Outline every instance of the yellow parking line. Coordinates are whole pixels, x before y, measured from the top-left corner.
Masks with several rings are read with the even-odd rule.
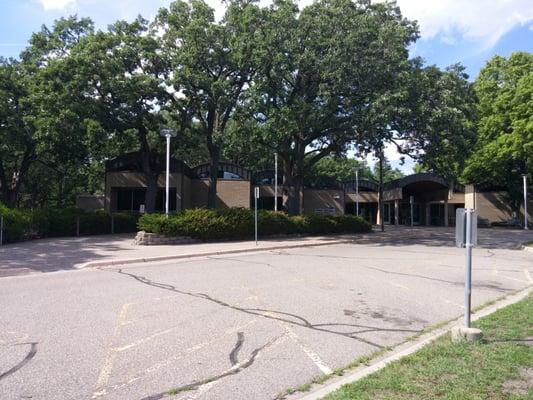
[[[93,394],[92,398],[94,399],[106,395],[106,388],[117,354],[117,352],[112,346],[108,350],[96,384],[96,388]],[[120,334],[121,327],[126,324],[126,320],[129,307],[136,303],[127,303],[122,306],[114,332],[111,341],[111,345],[117,340]]]

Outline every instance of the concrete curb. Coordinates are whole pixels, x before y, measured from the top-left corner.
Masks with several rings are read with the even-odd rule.
[[[401,344],[383,356],[379,357],[368,366],[359,367],[345,375],[328,384],[322,385],[317,385],[316,389],[311,389],[311,393],[296,394],[286,397],[287,399],[310,400],[318,400],[339,389],[341,386],[352,383],[380,370],[389,364],[413,353],[447,333],[455,326],[463,322],[463,316],[447,323],[446,325],[421,336],[413,342],[409,341]],[[486,307],[476,312],[472,316],[472,322],[493,313],[502,308],[515,303],[528,297],[533,291],[533,286],[530,286],[518,292],[505,297]]]
[[[233,249],[218,251],[212,251],[197,253],[191,253],[171,255],[147,257],[126,259],[95,261],[87,262],[75,267],[75,269],[79,269],[99,267],[105,267],[121,265],[163,261],[183,259],[198,258],[210,256],[221,255],[244,253],[259,252],[275,250],[310,247],[314,247],[331,245],[348,243],[352,243],[354,239],[340,239],[321,243],[306,243],[286,245],[278,245],[258,248],[254,246],[242,249]]]

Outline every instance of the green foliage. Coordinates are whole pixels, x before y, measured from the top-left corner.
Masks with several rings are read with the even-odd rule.
[[[520,203],[521,174],[531,174],[533,170],[533,54],[519,52],[513,54],[507,59],[497,56],[490,60],[481,71],[475,83],[475,89],[479,100],[478,109],[479,117],[477,141],[474,153],[469,157],[462,177],[467,183],[501,185],[506,186],[516,203]]]
[[[501,309],[490,315],[475,322],[473,326],[483,331],[483,341],[453,343],[449,334],[445,335],[430,343],[415,353],[389,364],[384,368],[353,383],[346,385],[325,397],[325,400],[363,400],[380,399],[411,400],[439,399],[490,400],[520,400],[531,399],[531,390],[523,395],[512,394],[505,390],[506,382],[520,380],[527,391],[528,374],[519,372],[533,368],[533,348],[527,341],[533,334],[533,298],[529,297],[524,300]]]
[[[79,234],[83,236],[88,235],[95,235],[111,233],[112,228],[111,215],[101,210],[93,212],[87,212],[73,207],[36,209],[31,211],[7,208],[0,203],[0,214],[4,216],[4,242],[14,242],[27,239],[46,237],[77,236],[77,225],[79,220]],[[114,233],[129,233],[136,232],[138,216],[134,214],[118,213],[113,215]]]
[[[365,163],[352,158],[336,156],[328,156],[323,158],[311,167],[310,171],[306,173],[304,181],[305,185],[311,187],[326,187],[333,182],[345,182],[351,180],[355,180],[356,176],[355,170],[359,169],[359,179],[375,179],[370,168]]]
[[[285,206],[291,214],[299,213],[301,188],[305,181],[320,187],[326,180],[354,178],[349,161],[340,161],[349,149],[357,148],[363,154],[373,152],[388,142],[398,143],[403,153],[415,156],[428,169],[450,176],[460,169],[471,141],[474,96],[462,68],[456,65],[444,72],[433,66],[425,68],[420,60],[409,60],[408,48],[419,36],[416,22],[405,19],[394,2],[371,2],[367,0],[320,0],[300,10],[295,0],[280,0],[265,8],[253,1],[230,0],[221,22],[215,19],[215,10],[202,0],[190,2],[179,0],[160,10],[152,22],[139,17],[131,23],[119,20],[107,29],[96,31],[90,19],[63,18],[34,34],[20,61],[0,59],[0,200],[10,206],[43,207],[73,205],[76,194],[103,191],[103,161],[123,153],[136,151],[147,185],[145,204],[148,211],[155,209],[158,172],[152,162],[165,148],[158,132],[166,124],[177,130],[180,140],[172,141],[172,153],[192,163],[210,161],[212,172],[208,195],[209,206],[216,205],[216,172],[218,162],[225,158],[250,168],[271,168],[274,151],[278,153],[289,200]],[[512,130],[530,131],[528,115],[530,92],[521,89],[514,101]],[[519,158],[517,147],[532,150],[513,137],[479,152],[490,155],[499,148],[513,148],[513,157]],[[363,167],[362,178],[370,172]],[[488,84],[486,92],[496,90]]]
[[[8,208],[0,202],[0,214],[3,218],[3,242],[8,243],[22,240],[30,228],[31,216],[26,212],[20,210]]]
[[[435,66],[423,67],[421,60],[417,59],[411,61],[412,66],[410,72],[404,75],[405,90],[399,98],[397,106],[394,110],[391,125],[390,141],[395,144],[400,152],[413,158],[427,170],[448,178],[456,178],[461,172],[475,142],[476,100],[473,88],[461,65],[452,65],[443,71]]]
[[[288,210],[291,216],[300,212],[300,191],[306,173],[320,160],[330,154],[342,154],[354,143],[365,152],[382,143],[390,121],[393,105],[404,81],[401,74],[409,69],[407,48],[418,36],[416,23],[404,19],[396,6],[391,3],[371,3],[367,1],[336,0],[332,1],[318,1],[300,10],[294,1],[277,1],[269,10],[262,47],[268,50],[260,66],[246,104],[249,117],[259,122],[258,129],[245,132],[245,140],[251,140],[279,154],[288,190]]]
[[[383,182],[386,183],[403,177],[404,175],[402,171],[396,168],[393,169],[388,159],[384,155],[383,160]],[[380,163],[376,162],[374,166],[373,173],[374,179],[379,182],[380,176]]]
[[[225,240],[251,238],[254,233],[254,214],[252,210],[241,208],[220,209],[216,210],[199,208],[201,209],[189,209],[167,217],[161,214],[146,214],[141,217],[138,223],[139,229],[149,232],[173,236],[185,236],[205,240]],[[258,233],[263,236],[293,234],[323,234],[368,232],[372,228],[369,223],[358,217],[346,215],[336,216],[305,215],[291,217],[284,213],[262,210],[258,216]]]

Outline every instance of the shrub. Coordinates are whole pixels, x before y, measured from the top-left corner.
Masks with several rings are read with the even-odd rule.
[[[4,217],[4,242],[13,242],[31,238],[44,237],[75,236],[77,232],[77,224],[79,218],[79,235],[93,235],[111,233],[111,214],[100,210],[89,212],[72,207],[64,208],[48,208],[29,211],[8,208],[0,204],[0,212]],[[119,213],[113,214],[114,222],[114,233],[136,232],[138,216],[134,214]]]
[[[274,235],[282,233],[287,234],[293,234],[299,232],[298,225],[295,220],[296,217],[291,218],[290,219],[286,213],[280,212],[264,211],[264,210],[258,213],[258,226],[260,226],[260,231],[262,235]]]
[[[154,213],[145,214],[140,217],[137,223],[138,229],[148,232],[157,233],[164,233],[161,231],[161,227],[165,219],[165,215]]]
[[[139,220],[138,225],[139,229],[149,232],[163,234],[169,236],[186,236],[203,240],[234,239],[252,237],[254,233],[254,214],[252,210],[239,208],[214,210],[208,209],[188,209],[167,218],[160,214],[145,214]],[[293,234],[297,233],[308,234],[356,233],[370,231],[371,225],[362,218],[348,215],[335,216],[307,215],[289,217],[286,213],[269,211],[261,211],[258,215],[258,223],[259,235],[266,236],[280,234]]]
[[[129,213],[117,213],[113,214],[114,222],[114,233],[129,233],[137,231],[137,225],[139,218],[139,214]]]
[[[8,208],[1,203],[0,204],[0,214],[3,218],[3,237],[2,241],[5,243],[15,242],[23,239],[28,231],[29,231],[31,219],[29,213],[16,209],[12,209]]]

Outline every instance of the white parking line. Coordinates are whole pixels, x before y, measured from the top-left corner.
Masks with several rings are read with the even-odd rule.
[[[288,335],[302,350],[306,354],[322,373],[329,375],[333,372],[331,368],[325,364],[325,363],[318,354],[305,344],[301,338],[285,323],[281,323]]]

